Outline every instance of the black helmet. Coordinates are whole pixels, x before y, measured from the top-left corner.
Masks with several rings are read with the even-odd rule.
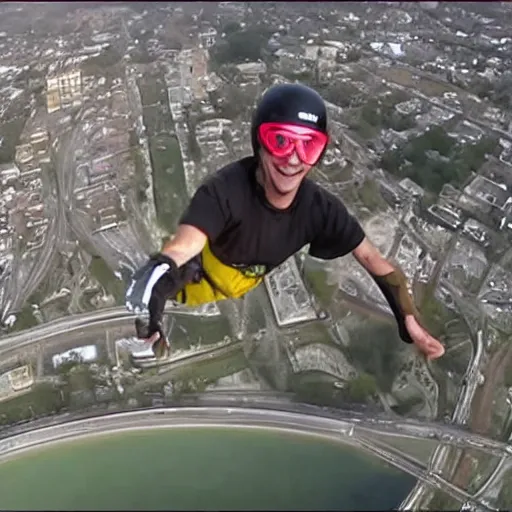
[[[314,90],[304,85],[296,83],[288,83],[273,86],[265,92],[254,113],[251,128],[251,139],[253,151],[256,156],[260,145],[258,138],[257,131],[260,125],[267,122],[284,122],[296,124],[315,129],[327,134],[327,115],[325,103],[320,95]]]

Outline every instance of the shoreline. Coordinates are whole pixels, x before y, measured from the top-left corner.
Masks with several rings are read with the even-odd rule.
[[[216,423],[187,423],[172,425],[159,425],[133,426],[76,434],[52,439],[13,450],[6,454],[0,456],[0,467],[4,464],[15,460],[19,457],[28,456],[35,453],[67,444],[89,440],[89,439],[123,435],[140,431],[145,432],[156,430],[225,430],[246,430],[261,431],[276,434],[282,433],[288,435],[304,437],[340,445],[340,448],[351,448],[360,456],[378,461],[385,467],[389,465],[375,456],[371,456],[367,453],[358,450],[359,444],[346,439],[337,439],[326,433],[316,432],[284,427],[243,424],[239,423],[234,424]]]
[[[154,410],[123,412],[72,421],[45,427],[5,438],[0,441],[0,465],[23,455],[62,443],[67,443],[100,436],[107,436],[130,432],[169,429],[248,429],[291,434],[314,438],[318,438],[356,449],[361,448],[356,438],[349,435],[352,425],[342,421],[299,413],[292,413],[269,410],[260,410],[236,408],[230,409],[212,407],[200,408],[161,408]],[[380,459],[373,454],[374,459]]]

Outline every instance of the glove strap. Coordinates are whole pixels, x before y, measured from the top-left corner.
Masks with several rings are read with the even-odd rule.
[[[167,272],[171,274],[172,279],[177,280],[179,279],[179,270],[177,265],[174,260],[170,257],[162,253],[155,253],[150,256],[150,260],[156,263],[161,264],[165,264],[169,265],[169,269]]]

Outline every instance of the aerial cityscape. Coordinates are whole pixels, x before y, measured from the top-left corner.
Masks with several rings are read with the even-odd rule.
[[[157,412],[167,407],[204,406],[214,418],[218,407],[271,408],[268,422],[280,422],[278,410],[304,416],[311,429],[323,428],[418,479],[399,509],[462,510],[502,510],[512,507],[512,6],[506,2],[330,2],[322,3],[212,2],[10,3],[0,5],[0,460],[28,444],[45,442],[83,427],[64,424],[74,419],[110,428],[107,412],[133,413],[133,423],[164,422]],[[150,347],[135,337],[134,316],[124,308],[125,289],[135,269],[175,231],[182,211],[204,178],[230,162],[251,154],[250,128],[252,108],[270,85],[296,81],[317,89],[327,103],[332,143],[311,177],[335,194],[359,220],[370,240],[406,273],[424,325],[445,344],[446,354],[431,363],[399,338],[392,312],[375,282],[351,255],[325,262],[308,256],[306,248],[266,276],[263,284],[244,297],[192,309],[168,303],[164,326],[173,348],[168,358],[156,359]],[[251,419],[248,411],[240,412],[240,423]],[[39,437],[38,428],[55,426]],[[189,414],[177,412],[178,422]]]

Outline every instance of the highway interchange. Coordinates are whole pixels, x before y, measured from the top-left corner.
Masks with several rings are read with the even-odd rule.
[[[13,313],[19,312],[23,304],[37,289],[50,270],[56,254],[64,245],[67,240],[72,239],[91,244],[109,264],[122,265],[133,270],[144,256],[138,247],[134,247],[132,252],[117,250],[102,237],[94,236],[85,219],[91,217],[78,209],[74,202],[74,192],[76,179],[77,151],[84,147],[86,135],[82,118],[84,113],[83,109],[77,114],[73,127],[55,135],[52,146],[52,161],[54,162],[55,196],[47,197],[49,223],[43,246],[38,250],[23,256],[18,265],[13,268],[9,275],[3,277],[5,289],[0,302],[0,318],[3,322]],[[32,260],[27,265],[26,259]]]

